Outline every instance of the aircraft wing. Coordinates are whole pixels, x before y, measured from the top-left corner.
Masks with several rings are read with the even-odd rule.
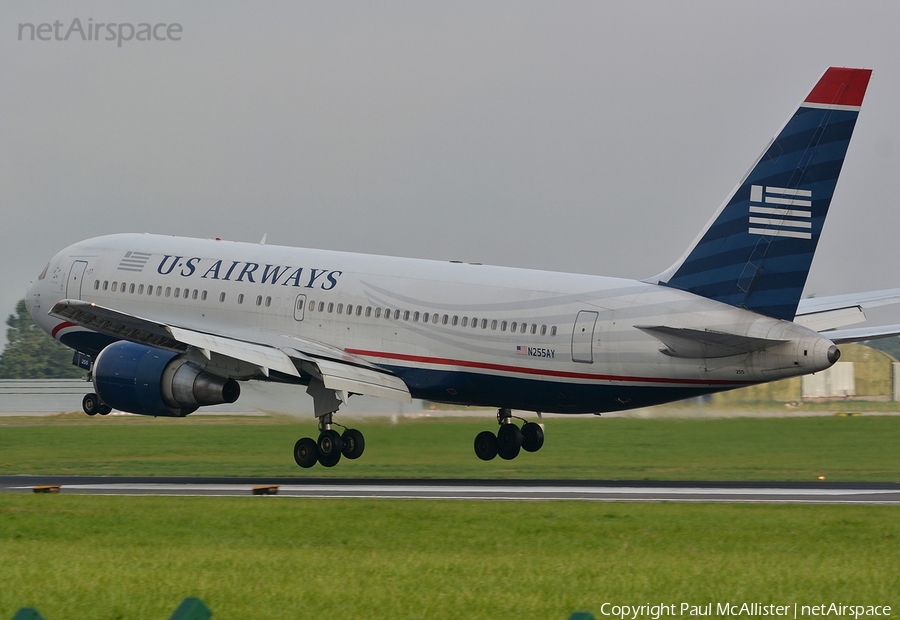
[[[271,369],[293,377],[311,376],[321,380],[326,388],[410,402],[411,398],[408,388],[400,378],[364,360],[335,347],[297,337],[257,331],[240,336],[213,334],[154,321],[84,301],[67,299],[56,303],[48,314],[55,317],[106,335],[166,350],[183,353],[194,349],[210,360],[212,353],[254,365],[267,377]]]

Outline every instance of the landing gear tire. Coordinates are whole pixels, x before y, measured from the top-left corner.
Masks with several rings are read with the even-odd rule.
[[[112,408],[107,405],[101,405],[101,406],[98,412],[100,415],[105,416],[110,414],[112,410]]]
[[[312,468],[319,460],[317,444],[313,439],[304,437],[296,442],[293,451],[295,460],[298,465],[303,468]]]
[[[522,449],[528,452],[535,452],[541,449],[544,442],[544,432],[540,425],[532,422],[528,422],[522,426],[521,432],[522,436]]]
[[[342,446],[341,452],[343,456],[351,460],[359,458],[363,454],[365,447],[365,442],[363,434],[358,429],[346,429],[341,436]]]
[[[89,416],[93,416],[101,412],[102,404],[97,394],[91,393],[85,395],[82,402],[83,411]]]
[[[505,460],[511,460],[517,457],[523,442],[523,438],[521,430],[513,424],[502,424],[499,430],[497,437],[498,455]]]
[[[474,443],[474,449],[478,458],[484,461],[489,461],[496,457],[498,453],[498,441],[496,436],[490,431],[483,431],[476,436]]]
[[[342,454],[343,444],[341,437],[335,430],[326,430],[321,433],[318,440],[318,448],[319,462],[326,467],[333,467],[339,462]]]

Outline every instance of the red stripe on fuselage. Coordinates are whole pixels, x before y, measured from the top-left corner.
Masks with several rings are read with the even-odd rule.
[[[52,337],[56,338],[58,332],[64,329],[71,327],[76,327],[77,325],[73,323],[69,322],[63,322],[54,327],[51,333]]]
[[[345,349],[349,353],[362,356],[429,364],[470,368],[564,378],[602,381],[652,383],[697,385],[734,386],[752,385],[756,383],[751,381],[736,381],[668,378],[664,377],[633,377],[573,372],[547,369],[531,368],[513,366],[464,360],[455,360],[433,357],[353,349]]]

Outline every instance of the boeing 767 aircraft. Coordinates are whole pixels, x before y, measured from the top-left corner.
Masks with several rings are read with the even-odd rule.
[[[153,416],[185,416],[204,406],[236,401],[241,380],[269,380],[303,385],[312,397],[321,434],[296,442],[293,456],[300,467],[331,466],[364,453],[364,437],[357,429],[334,430],[336,413],[352,394],[498,408],[499,431],[479,433],[473,446],[479,459],[515,458],[521,451],[539,451],[545,438],[537,423],[515,424],[512,410],[577,414],[615,411],[657,404],[825,370],[840,358],[836,343],[873,336],[872,331],[827,332],[856,321],[855,300],[817,301],[812,312],[798,315],[800,299],[871,73],[867,69],[829,68],[681,258],[659,275],[642,281],[606,277],[145,234],[113,234],[75,243],[55,255],[28,290],[26,304],[38,325],[70,348],[94,385],[82,404],[89,415],[117,410]]]

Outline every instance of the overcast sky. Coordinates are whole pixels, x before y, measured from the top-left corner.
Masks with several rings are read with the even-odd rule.
[[[0,19],[0,189],[0,314],[5,318],[52,255],[68,244],[96,235],[130,231],[257,241],[267,232],[269,243],[641,278],[660,272],[677,259],[828,65],[871,67],[874,72],[805,292],[823,295],[900,286],[897,255],[900,214],[894,192],[900,172],[900,43],[898,2],[453,2],[140,2],[5,2]],[[165,41],[83,41],[75,30],[66,41],[19,40],[20,24],[61,23],[63,36],[76,17],[83,24],[167,24],[156,32]]]

